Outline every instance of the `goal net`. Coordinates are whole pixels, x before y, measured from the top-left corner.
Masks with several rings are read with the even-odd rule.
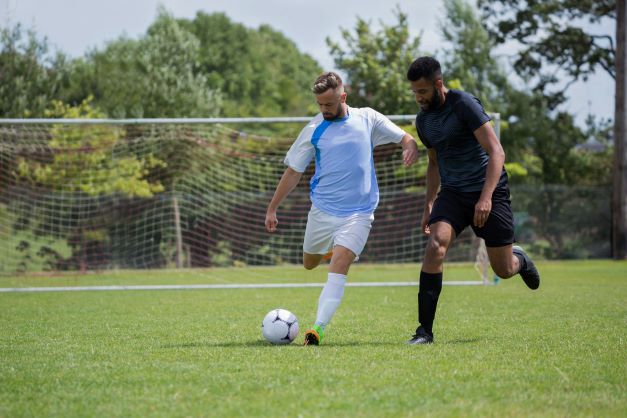
[[[301,264],[303,235],[309,207],[309,181],[313,172],[312,163],[299,184],[278,210],[279,226],[275,234],[266,233],[264,225],[266,207],[284,170],[284,155],[294,139],[255,134],[254,128],[208,123],[130,123],[73,120],[77,123],[0,124],[0,273],[32,271],[93,270],[132,268],[182,268],[274,265],[286,263]],[[370,237],[360,260],[366,263],[414,263],[422,260],[426,239],[420,229],[420,217],[424,203],[425,188],[426,154],[422,152],[419,163],[410,168],[402,167],[400,145],[386,145],[375,149],[374,159],[380,188],[380,200]],[[475,261],[479,242],[469,230],[457,239],[447,256],[448,261]]]

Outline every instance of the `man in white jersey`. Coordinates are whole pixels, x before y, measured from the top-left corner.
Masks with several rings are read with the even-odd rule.
[[[417,145],[414,139],[384,116],[370,108],[351,108],[346,103],[346,95],[341,78],[336,73],[328,72],[319,76],[315,81],[312,89],[321,112],[307,124],[289,150],[285,159],[286,168],[267,209],[265,225],[268,232],[275,232],[278,224],[276,212],[281,202],[296,186],[311,160],[315,159],[315,173],[310,182],[310,196],[312,204],[308,217],[303,246],[303,265],[308,270],[317,267],[325,255],[332,251],[327,281],[320,295],[316,321],[312,328],[305,332],[305,345],[318,345],[323,341],[325,326],[330,322],[342,299],[349,267],[361,253],[366,243],[379,199],[379,193],[374,165],[373,150],[375,146],[393,142],[402,144],[403,163],[408,167],[417,160]]]

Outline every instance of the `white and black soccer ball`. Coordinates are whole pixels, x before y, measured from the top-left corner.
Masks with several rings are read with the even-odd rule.
[[[288,310],[278,308],[280,309],[274,309],[267,314],[262,321],[262,334],[266,340],[274,344],[289,344],[295,339],[298,333],[299,329],[298,321],[295,315]]]

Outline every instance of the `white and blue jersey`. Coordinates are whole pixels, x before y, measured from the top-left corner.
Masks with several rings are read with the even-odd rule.
[[[399,143],[406,133],[380,113],[370,108],[349,108],[345,118],[328,121],[319,114],[303,129],[286,155],[285,164],[300,173],[304,172],[311,160],[315,157],[315,173],[310,182],[310,196],[313,205],[322,211],[333,216],[344,217],[357,213],[374,213],[379,201],[379,191],[374,167],[373,152],[374,147],[391,142]]]

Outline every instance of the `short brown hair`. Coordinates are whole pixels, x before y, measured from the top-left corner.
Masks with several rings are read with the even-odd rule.
[[[337,73],[333,72],[325,72],[318,77],[315,81],[312,88],[312,92],[317,95],[325,92],[330,89],[335,89],[342,86],[342,79]]]

